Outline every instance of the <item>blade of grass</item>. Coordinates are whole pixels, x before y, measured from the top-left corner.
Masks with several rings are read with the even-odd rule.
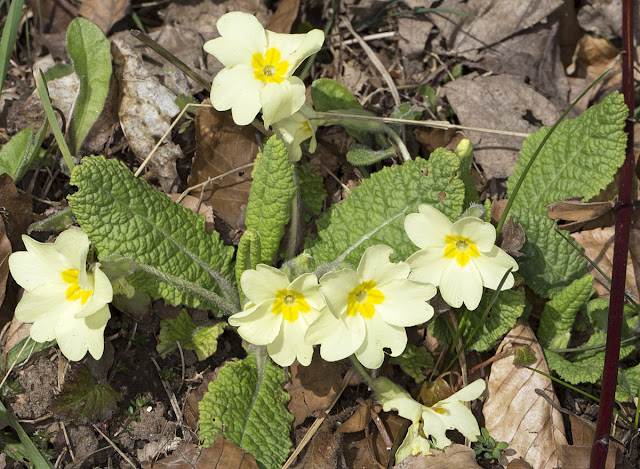
[[[10,5],[8,15],[5,23],[0,41],[0,94],[2,91],[3,83],[4,83],[15,44],[17,37],[17,33],[24,0],[13,0]]]
[[[72,171],[75,165],[73,159],[58,123],[50,100],[45,78],[41,70],[37,70],[36,83],[39,95],[48,121],[64,159],[70,171]]]
[[[628,117],[625,128],[628,137],[625,161],[620,169],[620,184],[618,202],[614,208],[616,215],[612,277],[604,368],[601,392],[601,399],[591,453],[590,464],[591,469],[604,469],[607,461],[609,435],[614,407],[623,317],[624,299],[627,260],[633,205],[631,201],[634,170],[634,124],[632,120],[634,115],[633,44],[634,36],[633,20],[634,16],[634,2],[630,0],[622,0],[622,48],[624,52],[622,56],[622,87],[625,103],[628,107]]]
[[[555,131],[558,126],[581,99],[598,83],[611,71],[611,67],[602,74],[583,91],[554,124],[545,136],[532,156],[515,186],[513,192],[509,196],[507,204],[496,228],[496,236],[499,236],[503,225],[507,219],[511,207],[516,198],[520,188],[528,173],[540,152],[548,140]]]
[[[53,469],[54,467],[42,454],[38,448],[34,444],[27,434],[22,428],[17,420],[6,408],[0,400],[0,421],[13,428],[15,432],[16,432],[28,455],[31,463],[35,466],[36,469]]]
[[[141,31],[135,30],[131,30],[130,33],[137,39],[159,54],[165,59],[175,66],[205,89],[208,93],[211,88],[211,84],[206,81],[205,79],[183,62],[174,55]]]

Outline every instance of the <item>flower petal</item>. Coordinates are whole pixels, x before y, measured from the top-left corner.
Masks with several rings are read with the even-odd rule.
[[[430,407],[423,407],[422,420],[423,418],[423,430],[426,437],[432,436],[437,448],[442,449],[452,444],[451,440],[446,435],[446,430],[449,428],[442,416]]]
[[[225,67],[229,68],[241,63],[247,64],[251,63],[252,55],[257,52],[263,54],[266,50],[266,39],[265,30],[255,16],[241,12],[230,12],[220,17],[217,22],[216,26],[221,37],[212,40],[205,43],[204,48],[206,52],[215,56]]]
[[[423,204],[418,207],[420,213],[410,213],[405,219],[404,226],[408,236],[412,242],[420,248],[445,246],[445,237],[449,234],[452,224],[446,216],[430,205]]]
[[[275,47],[280,51],[282,59],[288,62],[287,76],[291,76],[293,73],[306,58],[321,49],[324,39],[324,34],[322,30],[315,29],[303,34],[281,34],[266,30],[267,48]]]
[[[464,303],[469,310],[474,310],[478,305],[481,299],[483,291],[482,280],[480,273],[473,262],[469,262],[462,268],[454,259],[443,273],[440,284],[440,292],[444,300],[451,306],[455,308],[459,307]]]
[[[240,64],[232,68],[226,68],[220,71],[213,80],[211,91],[211,101],[214,108],[219,111],[223,111],[231,109],[234,122],[238,125],[247,125],[251,123],[262,107],[260,95],[260,89],[265,85],[260,81],[255,79],[252,67],[244,64]]]
[[[455,401],[459,401],[468,402],[474,400],[478,398],[482,395],[486,388],[486,382],[482,379],[478,379],[473,382],[462,388],[458,391],[452,395],[442,401],[442,402]]]
[[[335,316],[340,317],[346,311],[348,302],[348,294],[363,282],[357,273],[350,269],[344,269],[339,271],[327,273],[320,280],[320,290],[325,300],[328,307]]]
[[[379,315],[375,315],[370,319],[364,320],[366,328],[366,336],[364,342],[355,353],[357,358],[365,367],[373,369],[380,367],[384,360],[384,353],[383,348],[387,347],[391,349],[391,356],[398,356],[403,352],[406,346],[407,340],[405,329],[387,324]]]
[[[407,280],[395,280],[380,287],[380,290],[386,299],[380,304],[376,305],[376,312],[379,312],[386,323],[400,327],[409,327],[424,323],[433,317],[434,312],[432,307],[426,301],[432,298],[436,294],[437,290],[433,285],[420,283]]]
[[[274,341],[280,332],[283,319],[282,314],[275,314],[272,312],[273,300],[266,300],[255,306],[251,314],[239,318],[234,315],[228,318],[229,325],[238,326],[238,332],[241,337],[247,341],[255,345],[266,345]]]
[[[92,315],[112,301],[113,297],[112,285],[107,276],[99,269],[100,265],[97,263],[94,269],[92,287],[93,292],[87,303],[84,304],[80,312],[75,316],[78,318],[85,318]]]
[[[496,237],[496,231],[492,224],[483,221],[477,217],[469,216],[456,221],[451,228],[451,234],[464,237],[470,239],[476,246],[480,252],[487,252],[491,250],[495,243]]]
[[[82,231],[71,229],[64,231],[59,235],[54,243],[55,248],[60,254],[63,261],[62,265],[59,265],[59,271],[70,269],[78,269],[81,271],[86,270],[86,260],[90,244],[87,234]]]
[[[101,358],[104,348],[104,338],[103,334],[110,315],[108,306],[106,306],[90,317],[77,319],[70,315],[66,315],[60,318],[55,329],[57,342],[63,354],[71,361],[80,361],[89,350],[95,359]]]
[[[52,249],[48,250],[44,250],[44,256],[35,253],[24,251],[15,252],[9,256],[9,267],[14,280],[23,288],[27,291],[31,291],[39,286],[49,282],[58,282],[62,280],[61,271],[58,266],[60,261],[59,254]],[[36,243],[38,243],[25,235],[22,240],[28,239]],[[53,261],[55,261],[57,265]]]
[[[487,254],[481,253],[480,257],[471,259],[476,266],[481,274],[484,286],[491,289],[496,290],[506,271],[510,268],[514,271],[518,270],[518,264],[514,259],[495,245]],[[514,283],[514,277],[510,273],[502,287],[502,290],[510,289]]]
[[[23,322],[29,323],[47,320],[53,317],[55,322],[60,315],[71,309],[78,312],[81,306],[80,302],[74,302],[66,299],[65,294],[67,285],[62,282],[56,283],[50,282],[45,283],[30,291],[25,293],[15,309],[15,317],[19,320]],[[53,327],[50,334],[46,334],[49,338],[44,340],[52,340]]]
[[[291,77],[279,83],[270,82],[260,89],[259,93],[265,127],[269,128],[272,123],[279,121],[292,115],[301,108],[305,101],[305,84],[297,77]]]
[[[288,287],[288,289],[296,291],[303,294],[307,302],[313,309],[320,310],[325,307],[325,303],[320,293],[318,280],[315,274],[310,273],[306,273],[295,279]]]
[[[309,327],[305,335],[305,341],[310,344],[321,344],[320,354],[325,361],[337,361],[352,355],[361,345],[365,337],[365,328],[363,320],[360,316],[348,317],[344,320],[338,320],[326,309]]]
[[[430,455],[431,446],[425,438],[421,436],[419,432],[420,426],[419,422],[418,422],[411,425],[408,430],[404,440],[403,441],[396,452],[395,460],[398,465],[408,456],[421,454]]]
[[[424,249],[415,253],[408,258],[406,262],[410,265],[411,271],[409,278],[411,280],[436,286],[440,285],[442,274],[453,260],[443,257],[444,247],[437,248]]]
[[[391,247],[383,245],[375,245],[366,249],[362,257],[358,267],[358,273],[364,281],[374,280],[378,286],[390,281],[397,279],[405,279],[409,276],[410,269],[409,265],[403,262],[396,263],[392,263],[389,258],[393,251]]]
[[[285,273],[273,267],[263,264],[258,264],[255,269],[246,270],[242,273],[240,281],[243,292],[250,301],[256,304],[268,299],[275,299],[277,290],[286,289],[289,285],[289,279]]]
[[[291,321],[284,321],[278,337],[272,343],[267,346],[267,350],[272,359],[280,366],[288,366],[292,364],[296,358],[304,366],[308,366],[311,362],[313,351],[313,346],[306,343],[304,339],[308,327],[304,320]]]

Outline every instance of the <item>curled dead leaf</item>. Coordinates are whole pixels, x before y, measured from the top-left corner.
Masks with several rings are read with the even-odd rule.
[[[571,235],[584,249],[585,255],[593,261],[605,275],[611,278],[612,270],[615,229],[612,227],[602,228],[574,233]],[[629,251],[627,257],[626,284],[626,292],[638,301],[640,297],[640,230],[630,229]],[[594,287],[600,297],[609,298],[610,284],[603,276],[589,265],[590,270],[596,279]]]
[[[475,469],[480,468],[476,461],[476,456],[474,451],[470,448],[466,446],[458,444],[452,444],[443,451],[433,450],[431,456],[420,455],[416,456],[410,456],[392,469],[449,469],[453,468],[458,469]]]
[[[496,441],[505,441],[509,443],[509,448],[504,457],[509,461],[521,457],[535,468],[544,469],[554,469],[558,467],[562,446],[567,444],[562,416],[547,400],[537,394],[536,390],[541,389],[558,404],[550,379],[527,368],[517,368],[510,359],[502,359],[493,363],[487,386],[488,397],[483,408],[486,429]],[[525,344],[531,348],[538,360],[530,367],[545,373],[550,373],[541,348],[531,328],[520,319],[512,330],[507,334],[498,348],[497,354],[507,351],[513,346]]]

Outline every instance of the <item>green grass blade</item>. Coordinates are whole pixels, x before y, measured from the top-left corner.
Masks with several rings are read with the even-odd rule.
[[[17,37],[17,33],[24,0],[13,0],[10,5],[8,14],[2,34],[2,37],[0,41],[0,93],[2,92],[2,88],[6,75]]]
[[[6,408],[0,400],[0,420],[14,429],[27,452],[30,460],[36,469],[53,469],[54,467],[42,454],[22,428],[17,420]]]
[[[74,169],[75,164],[57,120],[51,103],[45,78],[41,70],[38,70],[38,74],[36,78],[37,89],[48,121],[66,163],[70,172]]]

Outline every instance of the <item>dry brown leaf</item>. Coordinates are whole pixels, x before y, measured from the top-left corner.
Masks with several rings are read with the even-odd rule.
[[[394,469],[449,469],[453,468],[458,469],[473,469],[480,468],[476,461],[476,456],[474,451],[470,448],[466,446],[458,444],[452,444],[443,451],[431,450],[432,456],[421,455],[415,456],[410,456],[394,467]]]
[[[365,405],[360,404],[356,410],[336,431],[336,433],[353,433],[363,431],[370,420],[370,409]]]
[[[345,438],[344,447],[344,456],[347,466],[351,469],[369,469],[379,467],[378,464],[386,467],[390,457],[390,449],[381,434],[373,423],[370,423],[368,427],[370,431],[367,438],[365,431],[363,438],[354,440],[350,438]],[[387,434],[392,443],[398,439],[403,440],[410,422],[394,413],[380,413],[379,416]]]
[[[196,153],[188,181],[189,185],[193,186],[224,174],[229,173],[224,177],[213,182],[206,188],[203,200],[208,202],[213,208],[216,214],[234,229],[241,229],[244,225],[244,220],[251,182],[252,167],[235,170],[253,162],[259,150],[255,140],[254,129],[250,126],[236,126],[229,112],[219,112],[211,108],[199,108],[196,112]],[[200,189],[192,191],[194,196],[199,197]]]
[[[579,39],[571,64],[567,69],[571,89],[569,100],[573,101],[598,77],[613,64],[616,59],[618,52],[607,39],[586,34]],[[575,105],[575,109],[579,112],[583,112],[596,95],[612,88],[618,89],[621,81],[620,66],[619,64],[599,85],[589,90],[583,99]]]
[[[266,29],[278,33],[289,34],[293,24],[298,14],[300,4],[300,0],[282,0],[279,4],[277,9],[267,24]]]
[[[551,380],[540,374],[525,368],[516,368],[511,359],[502,359],[493,363],[487,386],[488,397],[483,407],[486,428],[496,441],[507,441],[510,451],[503,456],[509,461],[520,457],[537,469],[553,469],[557,467],[562,446],[567,444],[562,417],[559,411],[552,407],[548,401],[535,392],[539,388],[557,403]],[[545,373],[550,373],[541,348],[531,328],[520,319],[512,330],[506,335],[495,354],[499,354],[508,350],[515,345],[529,345],[538,360],[530,367]]]
[[[193,196],[187,195],[180,200],[180,204],[186,208],[200,215],[205,217],[205,225],[207,232],[211,233],[214,229],[214,216],[212,207],[206,202],[202,202],[197,198]],[[175,202],[182,197],[180,194],[170,194],[170,199]],[[198,207],[198,212],[195,211]]]
[[[126,16],[130,4],[130,0],[84,0],[79,10],[79,14],[96,24],[103,32],[106,35],[114,24]]]
[[[289,411],[294,415],[294,428],[316,412],[325,410],[329,405],[341,387],[342,375],[345,371],[344,362],[334,362],[330,363],[322,360],[316,348],[311,364],[306,367],[301,365],[296,361],[291,366],[291,381],[284,386],[291,397],[288,406]]]
[[[562,467],[568,467],[572,469],[588,469],[590,466],[590,455],[592,446],[595,436],[595,424],[583,418],[573,414],[569,414],[573,443],[573,445],[567,445],[563,446],[562,455]],[[622,445],[610,439],[608,452],[605,467],[609,469],[621,468],[626,467],[623,462],[624,448]]]
[[[454,22],[448,15],[435,15],[431,17],[445,39],[449,50],[455,50],[458,54],[470,50],[486,48],[533,26],[543,21],[562,4],[564,0],[538,0],[535,4],[535,8],[528,2],[515,2],[511,0],[495,0],[489,1],[446,0],[437,6],[443,9],[453,10],[469,14],[466,16],[458,16]]]
[[[173,118],[179,113],[180,109],[175,102],[176,96],[173,92],[163,86],[147,71],[140,55],[127,43],[116,38],[112,43],[112,53],[114,58],[115,72],[120,84],[121,99],[118,114],[123,132],[139,164],[145,159],[157,142],[169,128]],[[165,143],[158,148],[147,166],[149,170],[145,177],[156,177],[165,193],[174,193],[177,188],[178,177],[175,160],[184,156],[179,146],[166,139]]]
[[[331,431],[335,423],[335,417],[328,417],[322,424],[309,443],[306,450],[301,458],[299,463],[292,467],[292,469],[335,469],[338,465],[338,459],[342,449],[343,435]]]
[[[187,396],[185,405],[184,414],[185,421],[194,432],[197,432],[199,419],[199,403],[208,389],[209,384],[217,377],[217,371],[209,371],[204,374],[201,384],[194,390],[190,390]]]
[[[0,291],[3,297],[0,301],[0,329],[11,319],[18,301],[19,287],[13,280],[8,281],[3,269],[8,269],[8,261],[4,258],[11,253],[25,249],[21,237],[26,232],[28,227],[33,222],[32,203],[31,197],[27,194],[19,194],[10,176],[7,173],[0,175],[0,215],[4,234],[0,238],[0,273]]]
[[[582,202],[582,197],[575,197],[560,201],[547,205],[547,212],[550,218],[555,219],[559,219],[574,222],[578,222],[569,224],[562,225],[563,230],[564,229],[577,229],[586,222],[594,220],[599,217],[611,212],[614,204],[613,201],[595,202]]]
[[[612,269],[615,228],[613,227],[578,232],[571,235],[583,247],[586,255],[611,279]],[[627,258],[626,283],[626,292],[636,299],[640,298],[640,230],[630,229],[629,251]],[[594,287],[600,297],[609,298],[610,284],[603,276],[589,265],[590,269],[596,280]]]
[[[513,131],[527,134],[537,131],[541,125],[553,125],[562,112],[550,101],[520,77],[507,74],[492,76],[480,76],[474,73],[452,81],[443,87],[445,94],[460,121],[461,125],[473,127]],[[524,139],[520,137],[500,135],[469,131],[466,132],[474,147],[474,160],[481,165],[486,180],[493,178],[506,178],[512,174]]]
[[[530,464],[525,461],[521,459],[516,459],[512,461],[507,465],[507,469],[533,469],[533,468]]]
[[[203,449],[197,445],[193,444],[186,444],[182,445],[169,456],[152,464],[144,462],[141,465],[143,469],[148,469],[152,468],[161,469],[257,469],[258,467],[254,457],[231,441],[224,439],[221,435],[217,435],[213,444],[207,448]]]

